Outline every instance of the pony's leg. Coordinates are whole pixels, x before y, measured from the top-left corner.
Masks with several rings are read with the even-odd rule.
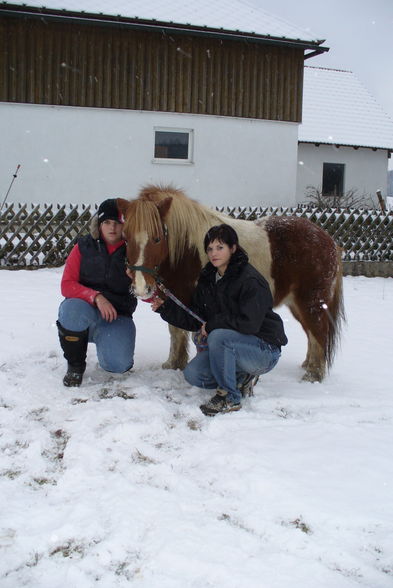
[[[302,380],[311,382],[322,381],[326,372],[326,365],[324,348],[321,343],[325,338],[323,326],[325,317],[320,315],[321,311],[317,312],[318,316],[315,318],[315,312],[308,313],[310,307],[307,303],[302,305],[293,303],[288,305],[290,310],[294,317],[300,322],[307,337],[307,352],[306,357],[302,365],[305,371]],[[318,333],[318,340],[313,333]]]
[[[345,319],[343,297],[341,250],[337,247],[336,251],[337,259],[336,266],[331,268],[331,274],[336,273],[332,284],[327,282],[320,284],[320,288],[312,296],[309,291],[307,297],[303,291],[302,302],[302,315],[305,319],[303,326],[306,331],[309,345],[306,361],[304,380],[313,381],[322,381],[328,368],[331,367],[340,336],[341,326]]]
[[[183,330],[170,325],[168,325],[170,336],[170,348],[168,360],[162,364],[162,369],[184,369],[188,361],[188,346],[189,336],[188,331]]]
[[[297,309],[294,303],[288,303],[288,306],[291,312],[294,317],[302,326],[305,333],[307,337],[307,352],[306,357],[304,361],[301,365],[302,368],[307,369],[310,360],[310,356],[311,350],[310,340],[305,324],[303,324],[302,318],[300,313]]]
[[[326,372],[326,365],[324,349],[316,339],[311,332],[307,332],[308,344],[307,356],[302,365],[305,370],[302,380],[312,382],[320,382],[324,379]]]
[[[307,350],[306,357],[301,366],[303,369],[307,370],[310,360],[311,350],[311,346],[309,337],[307,336]],[[307,335],[307,333],[305,334]]]

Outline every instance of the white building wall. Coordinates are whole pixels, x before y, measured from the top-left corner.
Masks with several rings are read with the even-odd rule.
[[[337,147],[333,145],[322,145],[318,147],[313,144],[300,143],[298,151],[298,164],[296,197],[298,202],[305,202],[307,187],[310,186],[322,189],[323,163],[338,163],[345,164],[344,177],[344,192],[353,189],[357,189],[357,196],[369,195],[375,204],[377,204],[376,190],[381,190],[383,196],[386,197],[387,189],[388,156],[386,150],[373,150],[369,148]]]
[[[21,164],[19,175],[13,186],[9,201],[32,203],[97,203],[108,197],[136,198],[140,188],[147,183],[170,183],[185,190],[189,196],[211,206],[264,205],[295,205],[297,154],[297,124],[225,117],[189,115],[155,112],[1,103],[0,108],[0,123],[2,138],[0,152],[0,193],[5,194],[17,164]],[[193,163],[154,163],[154,127],[163,127],[194,130]]]

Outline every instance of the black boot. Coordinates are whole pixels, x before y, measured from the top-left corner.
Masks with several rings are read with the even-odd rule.
[[[81,332],[74,332],[66,329],[57,321],[60,344],[64,353],[64,356],[68,363],[67,372],[62,380],[65,387],[77,387],[81,384],[86,367],[86,360],[88,340],[88,329]]]
[[[63,378],[63,382],[64,386],[69,387],[78,387],[82,384],[83,375],[87,364],[80,366],[74,366],[68,363],[67,372]]]

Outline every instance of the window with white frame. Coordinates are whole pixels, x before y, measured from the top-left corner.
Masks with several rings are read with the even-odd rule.
[[[154,128],[155,139],[154,146],[154,162],[177,163],[192,163],[193,129]]]

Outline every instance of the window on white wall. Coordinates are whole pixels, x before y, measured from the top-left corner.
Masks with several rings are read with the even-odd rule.
[[[323,163],[323,169],[322,192],[324,196],[342,196],[344,191],[344,178],[345,164],[331,163]]]
[[[154,157],[154,162],[169,163],[192,163],[193,137],[193,130],[187,129],[155,128]]]

